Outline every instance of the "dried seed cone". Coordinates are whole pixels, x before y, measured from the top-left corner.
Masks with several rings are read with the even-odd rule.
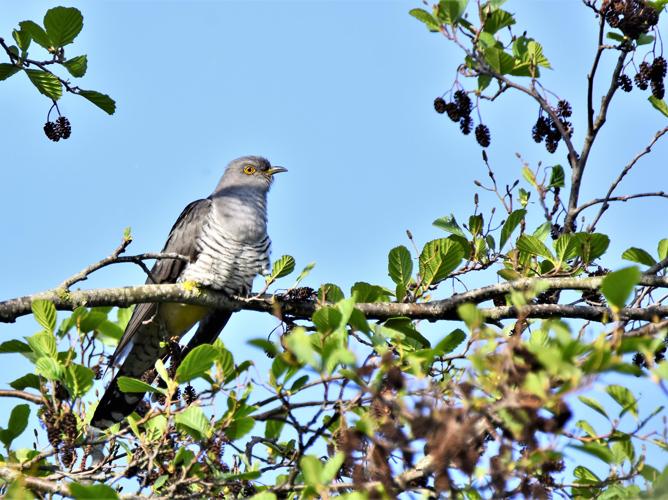
[[[477,141],[479,145],[485,148],[489,146],[491,142],[491,137],[489,129],[485,124],[479,124],[475,129],[475,136]]]
[[[434,101],[434,108],[437,113],[442,114],[446,111],[446,104],[445,100],[441,97],[437,97]]]
[[[68,139],[71,134],[71,125],[68,119],[64,116],[60,116],[56,121],[56,125],[59,131],[61,139]]]
[[[54,122],[49,121],[45,123],[43,129],[45,134],[51,141],[57,142],[61,139],[60,133],[58,128]]]

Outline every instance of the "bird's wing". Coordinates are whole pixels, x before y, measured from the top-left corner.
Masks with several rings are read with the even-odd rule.
[[[198,254],[197,239],[201,232],[211,207],[211,200],[208,198],[195,201],[186,206],[176,221],[171,230],[162,252],[175,253],[189,257],[191,261],[195,260]],[[112,366],[123,353],[143,324],[151,319],[157,311],[157,304],[151,303],[143,303],[136,306],[132,315],[113,355],[111,356],[109,366]],[[161,259],[156,262],[146,283],[151,284],[175,283],[187,264],[184,260],[176,259]]]

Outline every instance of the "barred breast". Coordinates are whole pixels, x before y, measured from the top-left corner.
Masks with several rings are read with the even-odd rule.
[[[228,200],[223,208],[216,206],[215,201],[198,239],[199,253],[195,261],[187,266],[180,280],[185,281],[191,280],[205,286],[220,290],[230,295],[245,295],[250,292],[254,278],[261,273],[266,273],[269,268],[270,240],[266,233],[265,207],[254,206],[246,200],[235,208],[235,203]],[[234,212],[235,217],[229,217],[227,212]],[[257,214],[249,213],[258,210]]]

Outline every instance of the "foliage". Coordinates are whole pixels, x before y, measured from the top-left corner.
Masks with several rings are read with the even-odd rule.
[[[115,101],[107,95],[93,90],[85,90],[72,84],[69,79],[59,76],[64,71],[74,78],[81,78],[86,74],[88,63],[87,55],[79,55],[66,58],[65,47],[73,43],[83,28],[84,22],[83,16],[77,8],[60,6],[49,9],[45,14],[42,25],[29,19],[19,23],[19,28],[11,31],[15,45],[9,45],[0,37],[0,45],[8,56],[9,63],[0,63],[0,80],[4,80],[20,72],[24,72],[36,89],[51,100],[53,104],[49,110],[44,130],[48,138],[55,141],[69,138],[71,131],[69,120],[63,116],[57,103],[63,95],[63,88],[67,92],[81,96],[110,115],[115,113],[116,106]],[[49,55],[49,59],[31,59],[29,52],[33,41],[35,50],[44,49]],[[58,113],[59,119],[50,122],[51,111],[55,108]]]
[[[449,102],[438,97],[435,108],[460,122],[463,132],[471,129],[471,111],[511,90],[536,102],[540,118],[531,134],[552,153],[565,144],[565,165],[522,166],[522,178],[501,190],[485,152],[490,184],[475,184],[497,195],[504,220],[495,222],[496,208],[482,209],[476,194],[471,215],[446,215],[433,222],[441,234],[419,247],[409,232],[409,245],[392,247],[387,256],[388,281],[378,284],[357,282],[346,292],[331,282],[314,289],[299,286],[314,265],[309,263],[286,292],[270,297],[266,310],[281,314],[283,330],[267,338],[249,339],[259,358],[240,360],[219,340],[180,356],[170,346],[149,377],[120,379],[121,391],[151,393],[148,401],[123,423],[100,435],[89,428],[105,350],[118,341],[128,321],[130,308],[78,307],[58,324],[55,303],[37,298],[31,301],[37,334],[0,343],[0,355],[25,357],[35,368],[11,383],[6,395],[30,401],[16,406],[0,434],[5,449],[0,470],[6,492],[17,497],[53,493],[76,498],[117,497],[119,484],[149,497],[312,498],[338,495],[352,499],[420,494],[430,497],[476,498],[572,496],[578,498],[635,498],[668,494],[668,470],[651,465],[647,448],[668,449],[664,434],[650,430],[665,413],[661,404],[645,413],[631,387],[607,381],[636,378],[668,393],[668,363],[665,359],[668,309],[652,293],[667,286],[668,240],[657,238],[656,250],[630,247],[620,256],[610,254],[611,237],[595,230],[610,203],[660,194],[616,195],[617,179],[602,198],[582,202],[579,190],[590,150],[605,120],[616,91],[627,86],[622,74],[641,46],[652,43],[652,65],[662,65],[656,27],[666,1],[583,1],[600,32],[595,61],[610,55],[618,61],[612,73],[604,75],[607,91],[597,111],[592,100],[596,63],[588,81],[589,107],[580,151],[576,149],[569,102],[540,85],[541,72],[551,67],[542,45],[527,34],[514,35],[515,17],[497,0],[470,6],[466,0],[442,0],[430,10],[412,9],[411,15],[464,51]],[[22,51],[31,41],[57,49],[72,42],[80,29],[76,9],[52,10],[43,27],[25,21],[14,37]],[[27,427],[32,407],[44,426],[47,442],[32,450],[13,446]],[[266,280],[266,288],[295,272],[296,261],[288,255],[278,258]],[[665,113],[657,72],[634,79],[639,89],[652,87],[651,105]],[[465,282],[473,272],[485,273],[489,286],[466,291]],[[70,281],[57,292],[59,308],[72,308]],[[71,74],[85,70],[85,60],[69,60]],[[612,271],[604,266],[620,258],[633,264]],[[438,324],[437,336],[421,319],[456,321]],[[576,222],[589,209],[599,209],[578,228]],[[239,302],[248,308],[259,308],[257,297]],[[476,130],[476,137],[483,147],[490,135]],[[620,180],[642,155],[623,166]],[[58,86],[41,85],[55,97]],[[657,133],[650,147],[668,131],[667,127]],[[0,317],[11,305],[0,303]]]

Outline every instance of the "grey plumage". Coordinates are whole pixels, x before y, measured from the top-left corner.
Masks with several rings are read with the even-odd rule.
[[[257,274],[268,271],[270,242],[267,232],[267,195],[275,174],[286,170],[281,167],[272,167],[266,159],[254,155],[233,160],[228,166],[218,185],[211,196],[191,203],[184,209],[171,230],[163,251],[174,252],[190,257],[191,261],[187,264],[180,260],[159,260],[153,268],[147,283],[169,283],[191,281],[233,295],[243,295],[250,292],[253,280]],[[117,382],[119,376],[141,377],[165,353],[160,343],[184,335],[196,321],[200,325],[186,348],[191,349],[199,344],[213,342],[229,319],[231,312],[177,304],[138,304],[111,359],[111,365],[127,351],[127,356],[97,407],[91,422],[94,427],[107,428],[130,414],[144,395],[140,393],[123,393],[119,390]]]

